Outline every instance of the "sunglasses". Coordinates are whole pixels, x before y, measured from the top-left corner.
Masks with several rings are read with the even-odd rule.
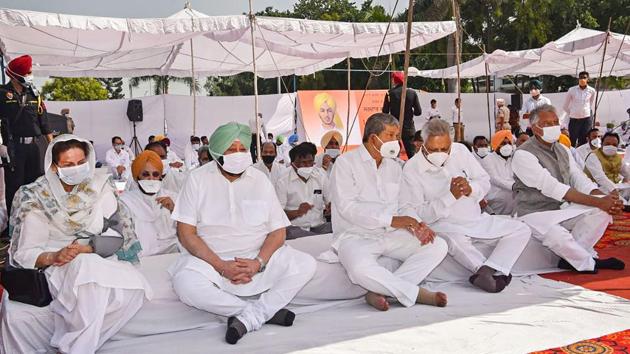
[[[161,173],[157,171],[152,172],[154,173],[150,173],[147,171],[143,171],[141,174],[141,176],[146,178],[147,177],[151,177],[157,178],[161,177]]]

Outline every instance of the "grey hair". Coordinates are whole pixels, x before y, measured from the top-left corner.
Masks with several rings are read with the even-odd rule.
[[[422,133],[422,138],[426,143],[430,137],[435,136],[441,136],[446,135],[450,137],[450,128],[449,124],[445,121],[441,119],[432,119],[423,126]]]
[[[364,129],[363,140],[364,143],[368,141],[369,137],[373,134],[378,135],[385,130],[385,126],[399,126],[399,121],[395,117],[390,114],[384,113],[375,113],[369,117],[367,121]]]
[[[555,107],[552,105],[548,104],[544,104],[531,111],[530,114],[529,118],[530,122],[530,126],[532,126],[537,123],[538,119],[539,119],[540,113],[546,112],[549,113],[553,113],[557,115],[557,111]]]

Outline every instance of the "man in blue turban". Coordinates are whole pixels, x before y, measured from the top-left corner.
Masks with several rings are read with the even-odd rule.
[[[250,168],[252,160],[247,148],[251,142],[251,133],[249,127],[234,122],[220,126],[210,137],[208,148],[214,160],[199,168],[191,171],[178,197],[172,217],[176,221],[179,240],[187,252],[183,252],[170,270],[175,291],[183,302],[196,308],[215,314],[228,317],[225,341],[234,345],[245,333],[260,329],[264,323],[292,326],[295,314],[284,308],[315,273],[316,263],[311,256],[285,245],[286,229],[290,224],[278,200],[274,189],[268,178],[256,168]],[[259,295],[258,300],[252,301],[244,298]]]

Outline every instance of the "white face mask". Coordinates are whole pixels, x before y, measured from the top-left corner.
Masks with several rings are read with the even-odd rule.
[[[481,147],[477,149],[477,152],[476,152],[479,157],[484,158],[489,154],[490,150],[488,147]]]
[[[423,146],[423,148],[427,154],[426,157],[427,161],[428,161],[433,165],[440,168],[443,167],[443,166],[448,159],[450,155],[448,153],[444,152],[437,152],[429,153],[427,149]]]
[[[531,96],[535,97],[539,95],[540,94],[540,90],[536,89],[531,89],[530,92]]]
[[[251,156],[249,152],[238,152],[226,155],[223,155],[223,164],[221,167],[228,173],[237,175],[243,173],[248,167],[252,165],[252,161]]]
[[[142,190],[145,194],[155,194],[159,192],[161,188],[162,182],[163,181],[157,180],[138,180],[138,183]]]
[[[192,148],[194,151],[198,151],[199,150],[201,145],[199,144],[192,144]]]
[[[512,155],[513,150],[513,146],[510,144],[505,144],[507,145],[503,145],[499,150],[499,154],[504,157],[508,157]]]
[[[69,167],[57,167],[57,172],[59,177],[65,184],[73,186],[81,183],[86,180],[89,176],[90,172],[90,168],[87,162],[80,165]]]
[[[23,77],[25,82],[25,84],[31,85],[33,82],[33,75],[31,74],[29,75],[27,75]]]
[[[615,156],[617,153],[617,147],[613,145],[607,145],[602,147],[602,151],[604,155],[609,156]]]
[[[377,138],[382,144],[379,150],[380,153],[383,158],[393,158],[391,159],[398,157],[400,150],[400,146],[397,140],[391,141],[384,143],[383,143],[381,139],[377,136]]]
[[[124,145],[122,144],[116,144],[118,145],[114,145],[114,149],[118,152],[122,151],[124,149]]]
[[[312,173],[314,168],[312,167],[300,167],[302,168],[297,168],[297,174],[303,178],[305,179],[309,179]]]
[[[325,154],[331,157],[331,158],[335,158],[339,156],[340,154],[340,150],[338,149],[325,149]]]
[[[171,168],[170,163],[166,158],[165,160],[161,160],[163,165],[163,175],[165,175],[169,172]]]
[[[591,140],[590,144],[591,144],[592,147],[599,148],[601,147],[601,140],[598,136],[598,138]]]
[[[543,136],[541,137],[545,142],[549,143],[553,143],[557,142],[561,134],[561,128],[558,124],[557,126],[545,127],[542,128],[543,132]]]

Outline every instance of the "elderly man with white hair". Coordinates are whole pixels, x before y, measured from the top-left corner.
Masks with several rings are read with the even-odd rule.
[[[449,253],[454,259],[473,273],[468,280],[475,286],[488,292],[501,292],[511,281],[511,269],[528,243],[531,233],[530,229],[524,223],[505,216],[494,216],[482,212],[479,204],[490,188],[490,177],[463,144],[451,142],[448,124],[440,120],[431,120],[423,128],[424,145],[420,153],[405,164],[400,195],[400,208],[401,214],[420,219],[427,223],[433,230],[446,239],[449,245]],[[489,240],[495,244],[493,252],[487,257],[474,246],[473,240]]]
[[[173,217],[178,223],[177,228],[179,239],[184,249],[177,262],[169,270],[172,276],[173,287],[183,303],[208,312],[228,317],[225,340],[234,345],[245,333],[260,329],[265,322],[290,327],[296,315],[284,308],[315,273],[316,263],[311,256],[285,245],[286,228],[290,224],[277,198],[272,184],[262,172],[252,166],[251,156],[247,150],[251,142],[251,132],[247,126],[232,122],[219,127],[212,135],[209,141],[209,150],[215,160],[191,172],[176,202]],[[260,295],[255,301],[249,297]]]
[[[446,257],[447,244],[416,218],[398,214],[398,204],[400,183],[402,172],[400,165],[395,160],[400,150],[398,142],[399,124],[396,118],[388,114],[377,113],[369,117],[364,130],[363,143],[356,149],[339,156],[332,172],[332,219],[334,240],[332,246],[331,258],[336,254],[353,282],[367,289],[366,302],[375,308],[384,311],[389,309],[388,297],[395,297],[405,308],[420,303],[446,307],[447,299],[445,294],[431,292],[417,285]],[[379,256],[387,256],[404,262],[394,273],[376,263]]]
[[[518,148],[513,157],[512,165],[515,181],[514,188],[516,203],[515,214],[532,228],[533,236],[560,257],[559,268],[594,273],[599,269],[622,269],[626,266],[622,261],[614,258],[598,259],[593,247],[601,237],[612,219],[610,215],[620,213],[623,206],[617,193],[603,194],[592,181],[588,179],[570,155],[570,151],[558,142],[561,128],[556,109],[550,105],[542,105],[530,112],[530,121],[534,136]]]

